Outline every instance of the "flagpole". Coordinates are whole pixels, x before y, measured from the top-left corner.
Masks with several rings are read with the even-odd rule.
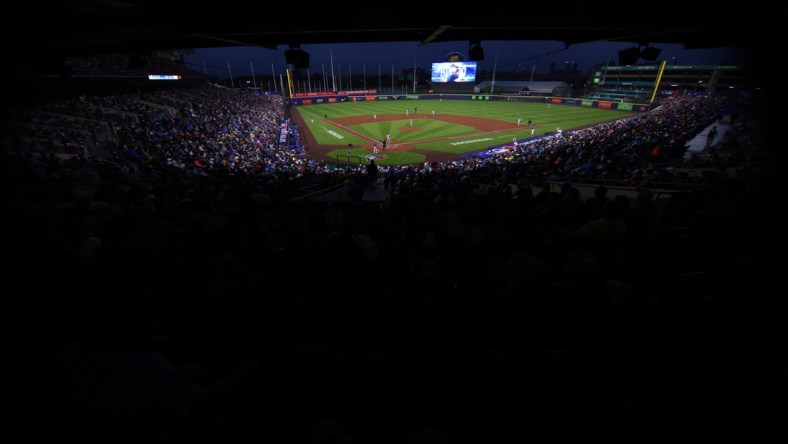
[[[348,90],[352,90],[352,77],[351,64],[349,64],[348,71],[349,80],[348,81]]]
[[[496,53],[494,61],[494,65],[492,77],[492,82],[490,92],[491,96],[494,92],[494,89],[495,79],[497,64],[498,51],[497,44],[496,45]]]
[[[603,88],[605,87],[605,84],[606,76],[612,54],[612,49],[611,49],[608,56],[602,76],[601,82],[600,82],[599,86]]]
[[[253,62],[250,61],[250,65],[253,81],[253,86],[255,90],[257,89],[256,84],[255,75],[254,73]]]
[[[382,88],[381,84],[382,80],[381,73],[381,66],[379,63],[379,80],[378,93],[380,93]]]
[[[393,64],[391,65],[392,71],[392,78],[391,93],[394,94],[394,66]]]
[[[329,45],[330,54],[331,70],[331,71],[333,90],[335,92],[337,91],[336,82],[334,74],[333,54],[331,45]]]
[[[363,89],[366,90],[366,78],[365,63],[363,66]]]
[[[416,92],[416,86],[417,82],[416,75],[417,64],[416,63],[416,56],[414,52],[414,60],[413,79],[413,94],[417,93]]]
[[[232,88],[234,89],[234,83],[232,73],[230,67],[229,60],[227,60],[227,64],[229,75],[230,75],[231,83]]]
[[[705,88],[706,91],[711,92],[715,91],[718,83],[720,72],[719,67],[721,63],[723,56],[725,52],[725,48],[723,48],[720,53],[720,55],[717,61],[713,72],[710,79]]]
[[[323,92],[325,92],[327,87],[327,81],[325,69],[324,64],[321,64],[323,77],[323,82],[322,84],[323,88]]]
[[[337,64],[338,69],[339,85],[339,89],[342,90],[342,83],[341,68],[341,64]]]
[[[530,79],[529,88],[530,89],[532,87],[533,79],[535,71],[535,65],[532,65],[532,71]]]
[[[278,91],[276,83],[276,76],[273,62],[271,62],[272,74],[272,79],[275,91],[275,93],[279,94],[278,93]]]
[[[308,90],[311,94],[312,90],[311,76],[309,68],[307,68],[308,80],[307,78],[308,84]]]

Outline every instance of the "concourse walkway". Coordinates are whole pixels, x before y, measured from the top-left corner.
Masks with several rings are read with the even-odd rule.
[[[689,147],[684,155],[684,159],[689,159],[694,154],[702,154],[706,146],[707,138],[709,133],[713,127],[716,127],[718,132],[710,146],[713,147],[722,139],[730,127],[730,125],[724,120],[718,120],[708,126],[689,142]]]

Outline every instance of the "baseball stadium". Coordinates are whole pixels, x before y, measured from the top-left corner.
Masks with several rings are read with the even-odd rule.
[[[2,442],[55,444],[268,442],[300,444],[451,444],[549,442],[788,442],[785,415],[786,331],[779,302],[782,285],[784,164],[774,106],[782,101],[768,38],[773,29],[762,11],[690,8],[657,18],[651,4],[611,7],[528,4],[527,16],[483,25],[438,25],[408,12],[351,18],[307,9],[276,17],[268,5],[231,1],[182,7],[146,0],[115,2],[87,0],[46,6],[34,1],[3,6],[9,68],[3,72],[1,247],[6,288],[2,320],[5,360],[0,368],[6,421]],[[412,41],[414,48],[454,42],[459,50],[385,73],[332,69],[318,73],[308,45],[374,44]],[[582,72],[573,61],[538,72],[528,57],[503,70],[491,43],[555,41],[564,49],[587,42],[625,42],[616,62],[599,63]],[[241,47],[272,52],[278,61],[244,70],[192,61],[200,49]],[[692,65],[660,55],[660,44],[682,44],[689,50],[741,46],[753,57]]]

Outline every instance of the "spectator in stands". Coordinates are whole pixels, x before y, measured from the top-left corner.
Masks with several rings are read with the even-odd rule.
[[[367,166],[367,173],[369,182],[372,183],[377,179],[378,171],[378,167],[374,159],[370,159],[370,163]]]
[[[626,221],[628,210],[620,199],[616,199],[612,202],[604,206],[603,213],[601,217],[584,224],[577,229],[577,233],[582,237],[593,242],[606,243],[618,242],[624,239],[626,232]]]
[[[602,184],[599,184],[594,190],[594,196],[587,199],[585,203],[585,215],[588,220],[593,220],[602,216],[604,209],[609,202],[609,199],[607,198],[608,188]]]
[[[580,222],[583,221],[584,211],[584,203],[581,198],[579,189],[573,186],[569,186],[566,193],[562,198],[560,204],[560,209],[566,217],[567,222],[575,226],[579,225]]]
[[[636,206],[630,212],[627,221],[627,228],[630,235],[635,236],[650,231],[655,227],[658,215],[658,209],[653,203],[654,193],[646,188],[642,188],[638,193]]]
[[[66,439],[78,439],[82,442],[159,442],[184,439],[188,441],[215,442],[222,439],[225,417],[218,408],[220,401],[234,395],[256,377],[258,363],[254,360],[245,361],[225,378],[210,386],[204,387],[178,368],[155,347],[154,339],[158,334],[163,312],[156,305],[160,296],[147,287],[135,285],[117,287],[118,292],[93,303],[85,339],[61,347],[52,360],[56,386],[60,394],[61,412],[69,421]]]
[[[707,137],[705,147],[710,147],[715,139],[717,135],[718,131],[716,126],[713,126],[709,131],[707,135]]]

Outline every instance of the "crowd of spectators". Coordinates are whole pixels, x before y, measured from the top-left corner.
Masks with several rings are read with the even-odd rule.
[[[716,151],[738,163],[689,169],[682,161],[687,141],[718,119],[734,97],[678,95],[650,112],[529,142],[496,157],[377,168],[389,197],[384,206],[362,200],[370,171],[364,166],[335,167],[309,158],[293,138],[281,144],[282,124],[291,128],[280,97],[208,87],[74,95],[46,101],[3,117],[2,246],[10,293],[2,322],[12,343],[6,349],[3,390],[8,393],[13,439],[29,442],[125,442],[236,441],[251,436],[282,442],[502,442],[562,438],[575,441],[666,441],[679,432],[700,439],[765,442],[786,434],[779,421],[785,390],[779,376],[785,369],[784,328],[775,323],[773,280],[767,278],[776,254],[769,235],[775,223],[774,178],[766,161],[768,130],[755,112],[739,112]],[[360,189],[351,199],[325,202],[302,198],[306,192],[337,186]],[[593,184],[594,197],[582,198],[579,183]],[[671,191],[667,199],[655,199],[656,184]],[[718,432],[713,425],[722,417],[733,426]],[[746,370],[715,365],[736,359]],[[622,187],[638,192],[634,200],[617,193]]]
[[[69,57],[64,59],[63,64],[67,67],[69,76],[80,77],[123,77],[146,76],[150,74],[159,75],[197,75],[197,73],[187,69],[182,61],[170,57],[170,59],[146,55],[110,54],[101,54],[89,56]]]

